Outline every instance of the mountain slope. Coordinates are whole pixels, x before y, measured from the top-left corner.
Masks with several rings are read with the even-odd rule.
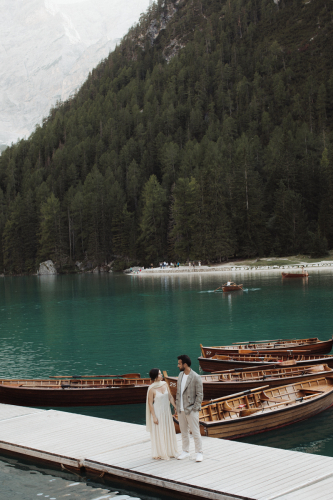
[[[34,270],[37,260],[52,257],[60,264],[84,258],[101,263],[115,258],[156,262],[162,259],[195,259],[217,261],[236,255],[247,256],[304,252],[320,255],[333,246],[333,155],[332,144],[333,96],[332,39],[329,35],[332,22],[332,5],[322,0],[315,2],[286,1],[277,5],[267,0],[260,2],[205,0],[168,0],[154,5],[129,32],[119,47],[93,71],[76,96],[52,110],[48,119],[30,138],[5,151],[0,160],[2,258],[6,271],[17,272]]]
[[[60,100],[66,100],[86,79],[90,70],[111,51],[131,26],[139,19],[140,13],[148,7],[149,0],[128,0],[124,9],[124,3],[119,0],[97,0],[93,2],[86,0],[30,0],[23,2],[16,0],[2,0],[0,24],[1,39],[0,48],[0,109],[1,113],[0,136],[0,144],[9,144],[21,137],[28,136],[49,112],[50,107]]]

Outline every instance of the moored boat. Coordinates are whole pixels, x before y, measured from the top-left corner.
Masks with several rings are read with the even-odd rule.
[[[283,366],[290,365],[304,366],[311,364],[326,364],[331,368],[333,368],[333,355],[309,355],[290,350],[290,354],[285,352],[273,354],[251,354],[245,355],[241,354],[227,355],[215,355],[209,358],[201,357],[198,358],[201,369],[206,372],[213,372],[237,368],[254,367],[256,366],[261,367],[274,364]]]
[[[262,353],[273,353],[277,351],[287,351],[294,350],[301,351],[308,354],[326,354],[331,351],[333,344],[333,338],[325,341],[321,341],[316,336],[315,338],[299,339],[281,339],[269,341],[252,341],[236,343],[224,346],[206,346],[200,345],[203,357],[210,357],[219,354],[246,354],[246,351],[256,351]]]
[[[282,272],[282,277],[285,278],[304,278],[309,276],[308,272],[296,273],[288,273]]]
[[[202,435],[219,438],[234,439],[271,430],[306,419],[323,411],[333,405],[333,376],[326,376],[303,382],[271,388],[266,386],[210,401],[203,402],[199,414],[200,430]],[[179,432],[179,423],[175,414],[174,419],[176,431]]]
[[[318,364],[320,365],[292,366],[280,366],[276,367],[268,366],[265,368],[243,368],[223,371],[207,375],[201,375],[201,379],[203,384],[204,399],[211,399],[240,392],[244,390],[254,389],[261,385],[266,384],[270,387],[275,387],[288,384],[315,379],[322,375],[333,373],[333,369],[329,368],[327,364]],[[175,398],[177,389],[177,377],[168,376],[167,372],[163,372],[164,377],[170,388],[171,393]]]
[[[100,378],[89,377],[56,377],[48,379],[0,379],[0,403],[12,404],[22,406],[55,407],[88,406],[96,406],[130,404],[146,403],[147,390],[150,383],[150,378],[141,378],[140,374],[127,374],[120,377],[105,376]]]

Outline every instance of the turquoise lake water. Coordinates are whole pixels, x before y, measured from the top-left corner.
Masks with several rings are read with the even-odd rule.
[[[230,274],[228,278],[244,284],[244,291],[231,294],[213,293],[214,289],[226,281],[227,277],[214,273],[189,276],[160,275],[156,276],[126,276],[122,274],[4,278],[0,282],[0,378],[42,378],[52,375],[119,374],[138,371],[144,376],[155,366],[173,375],[177,374],[177,356],[186,352],[192,359],[194,370],[199,371],[197,358],[200,354],[200,342],[207,345],[226,344],[239,341],[296,337],[301,338],[317,336],[323,340],[332,337],[333,302],[333,271],[312,271],[308,280],[282,281],[280,273],[269,273],[236,275]],[[253,436],[242,440],[251,443],[333,456],[333,408],[309,420],[274,431]],[[145,405],[117,406],[61,409],[83,414],[144,424]],[[19,485],[24,473],[24,467],[14,466],[3,460],[0,464],[0,483],[3,470],[16,470],[12,480]],[[34,477],[35,485],[44,480],[50,484],[44,473]],[[80,499],[91,499],[90,493],[82,493]]]

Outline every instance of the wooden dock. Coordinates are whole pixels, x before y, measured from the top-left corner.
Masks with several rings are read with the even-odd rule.
[[[204,437],[204,462],[195,463],[194,449],[190,459],[184,460],[156,461],[150,458],[150,440],[144,426],[74,414],[51,410],[47,411],[0,404],[0,450],[35,460],[48,462],[57,467],[83,469],[88,474],[135,483],[135,485],[184,497],[201,498],[215,500],[328,500],[332,498],[333,484],[333,458]],[[177,436],[180,450],[180,436]]]

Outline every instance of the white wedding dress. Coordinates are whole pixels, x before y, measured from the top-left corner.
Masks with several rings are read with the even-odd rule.
[[[159,458],[167,460],[171,457],[176,457],[179,455],[177,447],[177,443],[175,429],[173,422],[170,406],[168,390],[167,389],[163,392],[156,390],[154,402],[154,408],[155,414],[158,420],[158,424],[154,424],[152,414],[151,417],[151,433],[152,455],[153,458]]]

